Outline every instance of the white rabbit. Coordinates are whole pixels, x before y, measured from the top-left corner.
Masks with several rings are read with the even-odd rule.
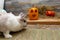
[[[7,13],[4,9],[0,9],[0,14],[3,13],[3,14]]]
[[[13,36],[9,34],[11,31],[15,32],[23,29],[24,27],[25,29],[26,24],[27,26],[25,19],[24,18],[24,14],[22,13],[19,14],[19,16],[16,16],[11,13],[7,13],[3,15],[0,15],[0,32],[4,32],[3,33],[6,39],[7,38],[11,38]]]

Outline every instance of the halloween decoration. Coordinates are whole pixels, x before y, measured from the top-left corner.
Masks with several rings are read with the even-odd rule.
[[[34,8],[29,9],[29,19],[32,20],[37,20],[38,18],[38,9],[34,7]]]
[[[41,5],[37,7],[38,9],[39,14],[41,15],[45,15],[45,12],[48,10],[52,10],[56,9],[52,6],[47,6],[43,5],[42,7]]]
[[[47,12],[46,10],[46,15],[49,16],[55,17],[53,16],[55,16],[55,12],[50,10],[48,10]]]

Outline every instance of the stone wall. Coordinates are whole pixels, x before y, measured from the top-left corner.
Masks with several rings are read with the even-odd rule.
[[[16,0],[12,1],[14,0],[5,0],[5,5],[4,9],[8,12],[12,12],[16,15],[17,15],[21,12],[27,13],[29,8],[30,8],[34,5],[28,2],[21,2]],[[59,3],[57,2],[45,1],[46,2],[40,1],[39,3],[35,3],[35,5],[39,6],[40,5],[45,5],[48,6],[46,5],[50,6],[60,5],[60,1]],[[58,12],[60,9],[56,9]],[[56,5],[54,5],[54,4],[55,4]]]

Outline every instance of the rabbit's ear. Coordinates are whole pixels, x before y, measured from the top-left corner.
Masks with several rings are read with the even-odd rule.
[[[18,15],[22,18],[24,17],[24,13],[22,12]]]

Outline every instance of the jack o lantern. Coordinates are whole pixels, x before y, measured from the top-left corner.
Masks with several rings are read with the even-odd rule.
[[[38,9],[36,8],[33,8],[29,9],[29,19],[32,20],[37,20],[38,18]]]

